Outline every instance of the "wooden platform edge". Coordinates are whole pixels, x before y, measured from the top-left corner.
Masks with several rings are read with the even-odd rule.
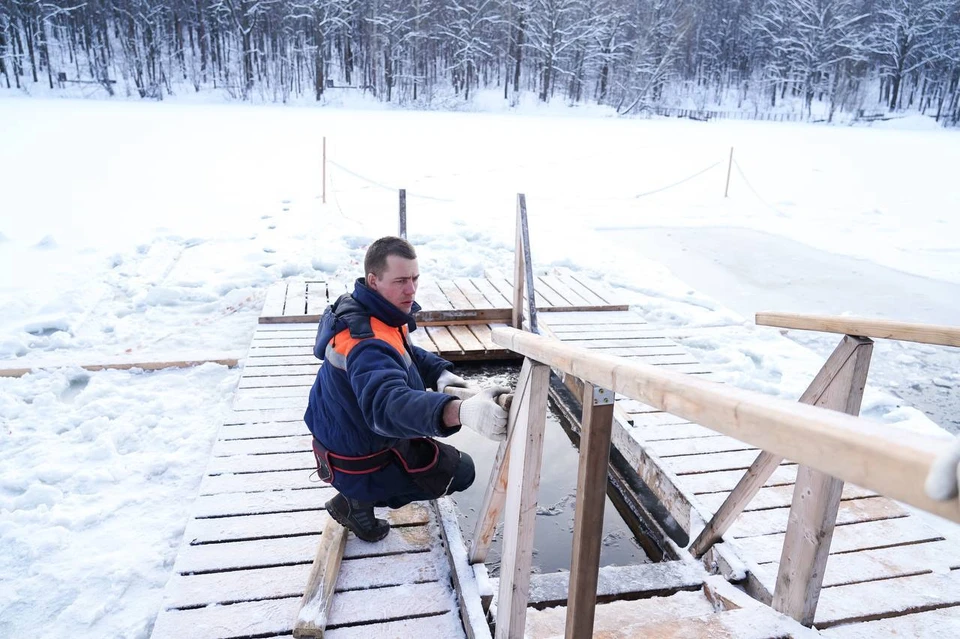
[[[431,502],[434,508],[450,566],[451,576],[456,589],[462,624],[468,639],[490,639],[491,635],[482,604],[480,588],[474,572],[467,559],[467,551],[464,544],[455,505],[451,497],[443,497]]]
[[[40,362],[28,367],[2,368],[6,364],[11,364],[16,362],[0,362],[0,377],[17,378],[38,370],[45,370],[78,367],[88,371],[95,372],[105,370],[123,370],[138,369],[154,371],[170,368],[187,368],[201,365],[207,363],[212,363],[234,368],[238,366],[240,357],[224,357],[202,358],[162,361],[125,361],[109,362],[98,364],[81,364],[65,362],[56,363],[52,362]]]

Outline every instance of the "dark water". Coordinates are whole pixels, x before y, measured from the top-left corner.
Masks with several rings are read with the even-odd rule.
[[[552,572],[570,569],[578,459],[578,453],[562,428],[559,417],[550,406],[547,417],[533,555],[533,572]],[[477,480],[467,491],[453,495],[461,514],[461,524],[466,544],[471,542],[484,492],[489,480],[498,445],[466,428],[446,440],[471,455],[477,466]],[[627,565],[649,562],[647,557],[609,499],[605,504],[601,565]],[[457,372],[473,385],[486,387],[495,384],[515,388],[518,368],[503,366],[467,367],[458,365]],[[498,530],[486,562],[494,576],[499,573],[501,525]]]

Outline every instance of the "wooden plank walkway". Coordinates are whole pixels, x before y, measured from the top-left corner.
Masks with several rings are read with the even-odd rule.
[[[491,329],[507,325],[511,321],[512,279],[492,272],[488,277],[433,281],[422,281],[416,297],[423,308],[417,315],[419,329],[410,335],[413,343],[450,361],[517,360],[517,355],[495,344],[491,337]],[[276,325],[276,330],[257,332],[249,355],[257,364],[299,366],[319,365],[312,353],[318,323],[324,309],[347,290],[347,284],[326,281],[287,279],[277,283],[269,289],[259,320],[260,325]],[[535,292],[539,311],[558,310],[592,312],[626,310],[628,305],[618,301],[617,296],[601,284],[578,275],[560,271],[555,274],[536,276]],[[315,375],[316,371],[308,368],[289,369],[304,375]]]
[[[315,479],[311,439],[301,418],[320,363],[312,354],[319,313],[347,287],[327,282],[289,280],[271,290],[248,353],[231,413],[221,427],[153,633],[156,639],[188,637],[225,639],[289,635],[327,515],[322,506],[334,491]],[[960,636],[960,544],[897,503],[850,484],[844,490],[815,626],[831,637]],[[462,602],[452,584],[466,576],[451,570],[450,545],[463,552],[459,532],[446,529],[432,504],[415,504],[385,515],[394,527],[387,539],[371,545],[349,538],[331,611],[328,636],[334,639],[375,636],[466,637],[461,611],[478,609],[479,601]],[[613,443],[687,531],[695,534],[721,503],[759,452],[751,446],[632,400],[618,398]],[[597,628],[613,636],[803,636],[812,634],[764,607],[751,604],[716,582],[707,583],[687,565],[662,566],[628,568],[630,575],[653,575],[680,569],[665,586],[670,596],[657,596],[657,586],[635,581],[628,601],[608,601],[597,608]],[[566,342],[684,373],[711,376],[710,369],[595,284],[566,274],[537,278],[541,331]],[[495,275],[423,285],[418,296],[429,318],[411,337],[415,343],[452,361],[512,357],[491,342],[490,329],[509,320],[510,280]],[[754,597],[768,603],[774,586],[797,467],[785,460],[711,555],[727,578],[741,578]],[[532,602],[527,636],[556,636],[565,614],[556,576],[544,575]],[[607,586],[606,598],[618,599],[618,586]],[[605,569],[618,584],[624,575]]]
[[[319,362],[312,356],[312,336],[302,344],[271,347],[263,344],[294,339],[299,330],[316,331],[316,326],[260,325],[255,333],[231,413],[221,426],[171,578],[164,592],[164,603],[152,634],[155,639],[220,639],[290,635],[327,515],[323,504],[336,492],[316,479],[311,440],[302,417]],[[453,581],[447,547],[457,544],[465,559],[459,532],[446,531],[432,504],[416,503],[399,510],[378,513],[389,520],[393,529],[384,540],[370,544],[349,535],[325,636],[335,639],[378,636],[466,637]]]
[[[848,483],[844,489],[815,623],[816,627],[835,637],[888,636],[960,636],[960,538],[947,539],[923,517],[884,497]],[[687,532],[695,534],[713,514],[760,452],[754,447],[636,401],[618,398],[619,414],[612,441]],[[705,376],[711,371],[631,311],[598,313],[540,313],[539,320],[544,332],[569,343],[682,372]],[[767,604],[773,592],[798,466],[785,460],[738,519],[721,544],[749,567],[747,589]]]
[[[418,324],[423,326],[476,324],[484,326],[511,322],[513,287],[512,278],[491,272],[487,277],[440,280],[421,279],[416,298],[422,309],[417,316]],[[269,289],[259,320],[260,324],[283,323],[316,323],[327,306],[353,287],[352,283],[312,280],[307,281],[291,278],[276,283]],[[538,309],[544,311],[559,310],[572,311],[627,310],[629,305],[618,300],[618,296],[600,283],[566,271],[558,271],[553,274],[536,276],[534,286]]]

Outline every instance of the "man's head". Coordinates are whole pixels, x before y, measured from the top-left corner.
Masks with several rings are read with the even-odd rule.
[[[412,245],[402,238],[388,236],[376,240],[368,249],[364,260],[365,278],[367,286],[378,293],[399,309],[406,313],[411,311],[418,285],[419,273],[416,253]]]

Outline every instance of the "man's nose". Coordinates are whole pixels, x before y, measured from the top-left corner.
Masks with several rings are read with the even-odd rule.
[[[417,283],[413,282],[409,282],[405,285],[404,292],[405,294],[412,295],[416,293],[417,287]]]

